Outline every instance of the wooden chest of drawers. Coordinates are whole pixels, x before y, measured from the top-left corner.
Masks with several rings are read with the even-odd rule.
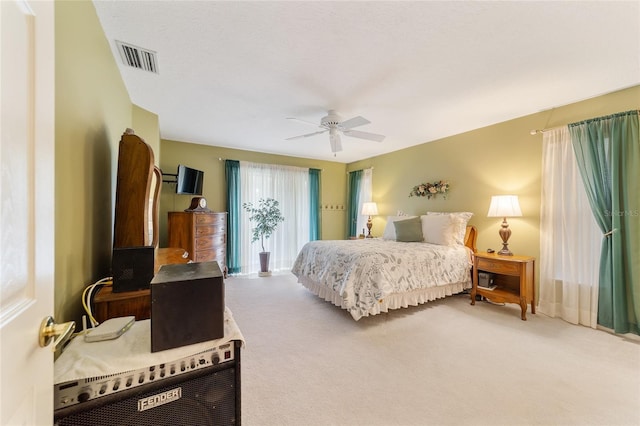
[[[226,258],[227,212],[168,212],[168,245],[172,247],[181,247],[188,251],[189,256],[194,262],[217,261],[221,270],[226,278],[227,273]]]

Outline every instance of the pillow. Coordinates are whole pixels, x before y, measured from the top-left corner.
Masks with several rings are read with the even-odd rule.
[[[418,217],[402,220],[398,220],[393,223],[395,229],[396,237],[396,241],[405,242],[423,242],[423,232],[422,230],[421,219]]]
[[[456,239],[454,233],[454,218],[449,215],[422,215],[420,218],[422,231],[425,242],[434,244],[450,246],[451,245],[456,245]]]
[[[453,223],[453,228],[455,243],[460,245],[464,245],[464,240],[466,232],[466,229],[468,222],[473,215],[473,213],[469,212],[427,212],[427,215],[448,215],[452,217]]]
[[[386,225],[383,234],[382,238],[385,240],[396,240],[396,233],[395,229],[394,222],[398,220],[401,220],[418,217],[416,216],[397,215],[399,216],[388,216]]]

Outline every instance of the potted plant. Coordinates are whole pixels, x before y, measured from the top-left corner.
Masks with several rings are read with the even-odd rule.
[[[261,267],[259,276],[269,276],[269,262],[270,252],[265,251],[264,240],[270,237],[280,222],[285,221],[278,206],[278,201],[272,198],[258,199],[257,207],[250,203],[243,203],[243,207],[250,215],[249,220],[256,224],[252,229],[252,243],[258,240],[261,241],[262,252],[259,253]]]

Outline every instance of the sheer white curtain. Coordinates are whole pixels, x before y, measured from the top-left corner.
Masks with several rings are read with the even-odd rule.
[[[360,192],[358,202],[358,209],[357,232],[360,233],[364,228],[365,230],[364,234],[367,235],[366,228],[366,224],[368,220],[368,216],[361,214],[363,203],[372,201],[372,181],[373,167],[368,169],[363,169],[363,173],[360,185]]]
[[[265,250],[270,252],[270,269],[274,272],[285,271],[290,269],[299,251],[305,243],[309,241],[310,230],[309,219],[310,212],[309,185],[309,168],[255,163],[240,161],[241,203],[252,202],[255,206],[260,198],[272,198],[278,201],[280,210],[285,219],[278,226],[269,239],[265,240]],[[260,268],[259,253],[261,249],[259,241],[251,242],[253,224],[248,219],[249,215],[243,210],[240,221],[240,274],[249,274],[258,272]]]
[[[577,165],[568,127],[563,127],[546,131],[543,136],[542,177],[540,240],[540,284],[539,311],[553,317],[560,317],[571,323],[589,326],[593,328],[597,326],[598,273],[602,235],[594,219]]]

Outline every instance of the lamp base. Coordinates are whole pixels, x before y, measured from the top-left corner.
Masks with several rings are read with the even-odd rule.
[[[496,254],[506,256],[513,256],[513,254],[508,248],[508,240],[511,235],[511,231],[507,222],[506,217],[504,217],[501,225],[501,229],[499,230],[499,234],[502,240],[503,248]]]
[[[506,244],[503,244],[503,248],[499,251],[497,253],[498,255],[507,256],[513,256],[513,254],[508,248]]]
[[[373,236],[371,234],[372,223],[371,216],[369,216],[368,220],[366,225],[368,229],[368,233],[366,237],[367,238],[373,238]]]

